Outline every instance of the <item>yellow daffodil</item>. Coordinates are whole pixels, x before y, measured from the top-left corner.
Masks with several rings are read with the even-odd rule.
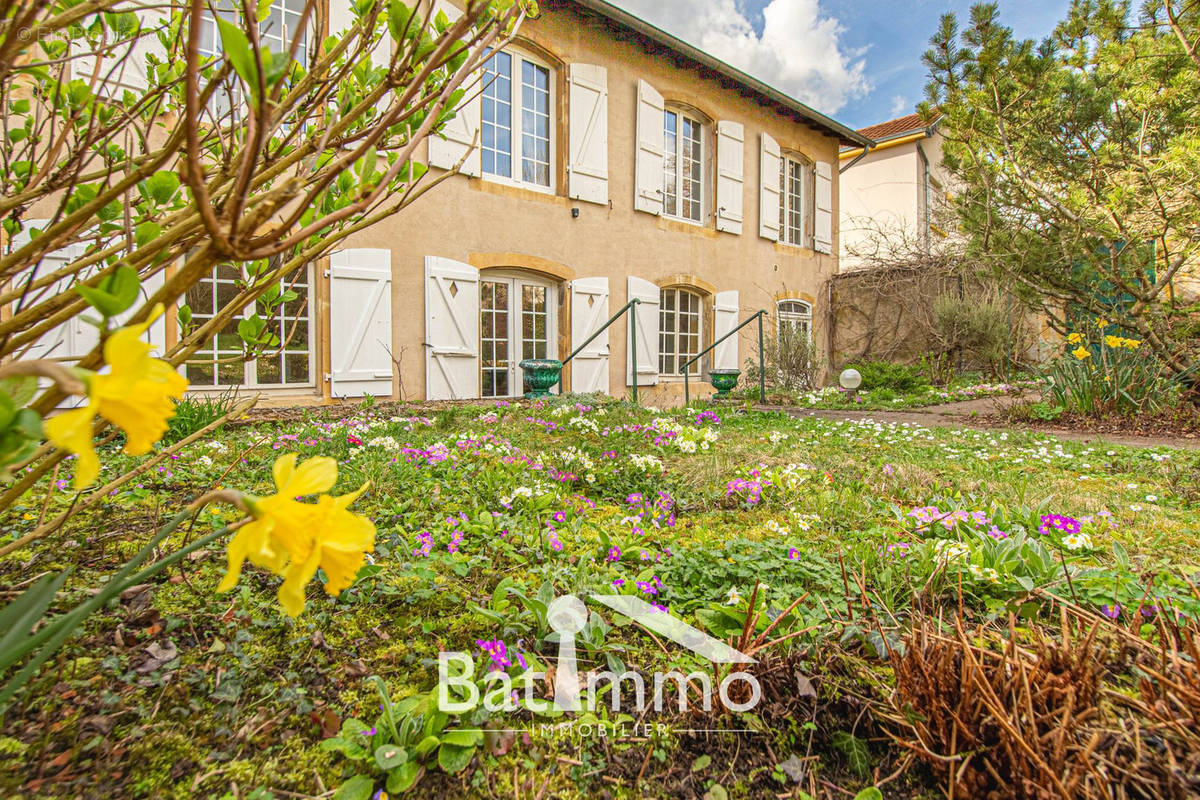
[[[1110,335],[1105,336],[1105,344],[1111,348],[1120,348],[1124,341],[1121,337]]]
[[[1075,344],[1077,345],[1082,343],[1083,339],[1082,335],[1078,332],[1074,332],[1068,335],[1067,340],[1070,344]]]
[[[325,591],[330,596],[336,596],[350,586],[365,560],[366,553],[374,549],[376,529],[370,521],[348,511],[348,506],[369,487],[365,483],[360,489],[350,494],[337,497],[323,495],[317,503],[318,519],[307,552],[293,551],[293,560],[284,574],[284,581],[278,592],[278,598],[286,613],[294,617],[303,611],[305,604],[305,587],[315,574],[318,566],[326,572]]]
[[[94,482],[99,473],[100,463],[93,444],[94,418],[99,415],[117,426],[126,433],[125,453],[133,455],[146,454],[166,430],[177,400],[181,398],[189,382],[165,361],[150,356],[151,345],[140,338],[163,310],[160,304],[143,323],[120,328],[109,336],[104,345],[103,354],[109,371],[86,376],[88,403],[83,407],[64,412],[45,422],[45,433],[51,444],[78,455],[75,471],[75,489],[82,489]]]
[[[1123,341],[1123,346],[1128,349],[1132,350],[1136,349],[1141,345],[1141,340],[1125,339]]]
[[[1092,353],[1086,348],[1082,346],[1072,351],[1072,354],[1078,359],[1082,361],[1090,357]]]
[[[291,453],[278,458],[273,469],[277,493],[264,498],[247,498],[246,503],[254,519],[238,531],[228,548],[228,570],[217,590],[222,593],[236,586],[245,559],[285,578],[277,594],[280,604],[289,615],[296,616],[304,609],[304,589],[320,566],[327,574],[326,591],[334,597],[352,583],[368,552],[374,548],[375,528],[371,522],[348,511],[348,506],[367,488],[366,484],[354,493],[337,497],[322,494],[316,504],[299,502],[298,497],[327,492],[337,480],[337,461],[328,457],[314,457],[296,466],[297,454]]]
[[[1106,318],[1096,318],[1096,325],[1101,328],[1105,327],[1109,324]]]

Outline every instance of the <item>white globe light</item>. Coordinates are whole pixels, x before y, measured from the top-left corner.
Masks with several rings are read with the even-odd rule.
[[[839,379],[840,385],[847,390],[855,390],[862,384],[862,376],[858,371],[852,368],[848,368],[841,373]]]

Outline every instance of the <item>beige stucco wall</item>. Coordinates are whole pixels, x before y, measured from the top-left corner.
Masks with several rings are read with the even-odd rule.
[[[919,145],[929,162],[932,181],[931,193],[935,204],[942,194],[941,157],[941,135],[935,132],[931,137],[892,146],[885,145],[856,161],[850,157],[841,161],[843,169],[851,164],[840,176],[841,197],[840,226],[841,231],[840,266],[843,271],[866,266],[873,256],[885,258],[900,254],[904,249],[917,246],[921,241],[925,211],[922,177],[924,169],[918,150]]]
[[[825,343],[820,286],[837,268],[837,258],[759,238],[759,134],[766,130],[782,147],[834,165],[836,176],[838,142],[756,99],[694,69],[677,67],[671,57],[628,38],[617,38],[600,22],[548,4],[541,18],[526,23],[521,34],[558,64],[558,173],[555,197],[461,175],[450,179],[400,215],[352,237],[346,246],[391,249],[393,276],[393,356],[401,361],[395,389],[407,400],[425,397],[424,257],[431,254],[473,264],[537,269],[556,278],[607,276],[610,281],[610,314],[626,303],[626,276],[633,275],[664,285],[690,281],[717,291],[738,289],[742,319],[762,307],[773,311],[776,296],[802,296],[814,303],[815,337]],[[716,232],[710,208],[703,227],[669,220],[633,210],[636,96],[638,79],[649,81],[669,102],[687,103],[711,120],[734,120],[745,125],[744,231],[741,235]],[[565,65],[576,61],[608,67],[609,206],[603,206],[567,199],[564,154],[566,104]],[[626,391],[626,325],[610,327],[610,393],[621,397]],[[667,379],[655,387],[642,387],[641,402],[667,406],[682,399],[682,383]],[[559,305],[559,358],[570,352],[567,302]],[[752,354],[753,326],[748,326],[739,344],[739,364]],[[715,186],[711,141],[707,146],[709,207]],[[834,180],[834,249],[837,253],[838,189]],[[706,340],[711,343],[711,298],[707,298]],[[565,279],[559,285],[560,302],[567,297]]]

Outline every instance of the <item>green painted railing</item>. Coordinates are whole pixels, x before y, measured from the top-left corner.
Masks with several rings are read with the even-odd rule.
[[[608,320],[602,327],[597,330],[564,359],[563,364],[564,370],[568,363],[602,333],[612,325],[623,315],[642,302],[639,298],[634,298],[629,301]],[[630,337],[633,384],[632,389],[632,395],[634,402],[638,402],[637,342],[637,328],[636,320],[630,327]]]
[[[679,371],[684,376],[685,390],[685,405],[690,403],[689,367],[724,341],[737,333],[745,326],[756,320],[758,324],[759,375],[760,403],[765,403],[764,337],[763,330],[763,319],[767,314],[767,310],[759,310],[736,327],[722,336],[698,354],[683,364]]]

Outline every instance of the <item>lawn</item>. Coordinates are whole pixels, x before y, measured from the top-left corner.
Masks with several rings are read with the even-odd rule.
[[[933,771],[917,763],[889,780],[904,755],[883,732],[896,659],[910,646],[914,620],[955,614],[972,625],[1060,626],[1064,609],[1152,637],[1149,622],[1165,608],[1192,619],[1200,608],[1189,586],[1200,530],[1200,451],[1081,444],[1020,432],[940,430],[868,421],[836,421],[699,405],[670,413],[590,398],[438,408],[365,405],[339,420],[313,416],[227,427],[74,518],[67,530],[4,558],[0,578],[11,587],[49,570],[76,569],[66,586],[77,597],[96,586],[187,501],[221,486],[270,495],[273,463],[282,454],[334,456],[338,463],[337,495],[371,484],[351,508],[377,524],[377,547],[352,586],[334,599],[310,585],[305,612],[293,620],[280,611],[276,577],[247,563],[238,589],[215,593],[226,566],[223,548],[201,551],[93,617],[7,712],[0,742],[0,792],[6,796],[305,797],[339,789],[339,797],[371,797],[381,788],[431,796],[519,797],[820,796],[919,796],[937,785]],[[775,623],[762,642],[789,637],[757,652],[764,702],[746,712],[608,709],[568,716],[521,699],[517,710],[441,715],[434,710],[440,651],[470,652],[480,680],[552,669],[559,649],[545,611],[550,599],[565,594],[635,597],[739,647]],[[589,622],[576,638],[580,670],[711,671],[714,667],[594,601]],[[0,535],[15,538],[75,502],[66,468],[30,491],[5,520]],[[164,553],[241,516],[228,506],[211,505],[169,537]],[[101,483],[137,462],[105,447]],[[536,697],[552,695],[550,679],[537,680]]]

